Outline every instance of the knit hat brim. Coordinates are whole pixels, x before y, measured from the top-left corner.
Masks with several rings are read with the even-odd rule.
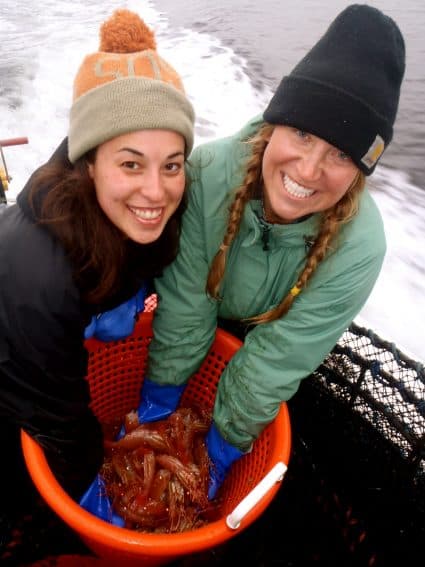
[[[350,93],[341,90],[310,78],[287,76],[282,81],[278,91],[279,100],[278,104],[273,104],[273,98],[264,114],[264,120],[270,124],[281,125],[287,125],[313,134],[325,140],[350,156],[353,161],[366,175],[370,175],[374,170],[377,161],[384,148],[391,140],[393,133],[392,124],[379,115],[370,107]],[[368,132],[380,132],[380,136],[374,136],[368,139],[364,130],[359,129],[359,124],[368,123]]]
[[[126,133],[147,129],[161,129],[175,131],[184,137],[186,144],[186,155],[190,155],[193,145],[193,127],[195,117],[193,107],[185,95],[172,86],[162,81],[149,78],[137,77],[130,78],[126,77],[103,85],[90,90],[76,100],[73,105],[70,112],[70,127],[68,135],[68,151],[70,163],[74,163],[87,152],[108,140]]]

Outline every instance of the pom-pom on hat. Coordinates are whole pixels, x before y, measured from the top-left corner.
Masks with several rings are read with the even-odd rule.
[[[393,129],[398,107],[401,84],[405,68],[405,47],[402,35],[396,23],[377,9],[367,5],[353,4],[339,14],[322,37],[288,75],[283,78],[264,113],[264,121],[274,124],[288,125],[311,133],[325,140],[350,156],[356,165],[367,175],[371,174],[383,152],[392,139]]]
[[[175,131],[185,138],[187,156],[193,146],[194,110],[185,93],[181,79],[175,70],[157,54],[154,34],[138,15],[128,10],[123,9],[115,11],[110,19],[103,23],[100,29],[100,39],[99,52],[93,53],[85,57],[74,80],[73,102],[70,113],[70,122],[68,136],[68,148],[69,160],[73,163],[88,151],[117,136],[134,131],[146,129],[162,129]]]

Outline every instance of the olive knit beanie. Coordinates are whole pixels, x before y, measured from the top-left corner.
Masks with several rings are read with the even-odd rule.
[[[402,35],[396,23],[377,9],[367,5],[353,4],[339,14],[322,37],[288,75],[283,78],[264,113],[265,121],[272,124],[287,125],[309,132],[325,140],[350,156],[356,165],[367,175],[371,174],[383,152],[392,139],[394,124],[397,112],[401,85],[405,68],[405,47]]]
[[[71,108],[68,138],[69,160],[73,163],[87,152],[106,141],[123,134],[144,129],[163,129],[175,131],[185,138],[187,156],[190,152],[193,146],[194,110],[185,93],[181,79],[175,70],[157,54],[154,35],[139,16],[131,11],[122,9],[115,11],[110,19],[101,25],[99,52],[87,55],[81,65],[74,81],[73,103]]]

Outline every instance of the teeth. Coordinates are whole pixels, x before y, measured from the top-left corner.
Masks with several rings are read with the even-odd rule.
[[[312,195],[315,191],[304,187],[300,185],[285,174],[284,181],[284,185],[289,194],[299,198],[306,198]]]
[[[161,213],[162,213],[162,209],[138,209],[130,208],[130,209],[137,217],[142,219],[145,220],[153,220],[160,217]]]

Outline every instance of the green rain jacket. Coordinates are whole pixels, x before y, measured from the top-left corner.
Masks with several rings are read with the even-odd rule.
[[[152,381],[162,384],[182,384],[199,368],[214,338],[218,317],[240,320],[264,312],[277,305],[295,283],[304,265],[308,243],[317,233],[319,215],[315,214],[300,223],[281,225],[269,224],[269,251],[263,250],[263,229],[257,215],[261,210],[261,202],[253,200],[246,206],[240,230],[228,253],[225,274],[221,289],[221,301],[210,300],[205,291],[207,276],[212,260],[222,242],[233,192],[243,181],[245,161],[250,152],[246,139],[254,134],[263,123],[260,117],[250,122],[242,131],[233,136],[199,146],[191,156],[189,203],[184,215],[179,253],[176,259],[155,282],[159,302],[154,319],[154,337],[149,348],[148,375]],[[385,236],[381,216],[370,194],[365,190],[361,198],[359,214],[343,227],[337,238],[335,250],[326,257],[285,316],[271,323],[259,324],[248,333],[240,350],[234,355],[221,376],[216,398],[213,417],[218,428],[227,441],[244,451],[248,450],[265,426],[276,417],[281,402],[290,399],[298,389],[301,380],[311,374],[321,363],[362,308],[371,292],[381,269],[386,249]]]

